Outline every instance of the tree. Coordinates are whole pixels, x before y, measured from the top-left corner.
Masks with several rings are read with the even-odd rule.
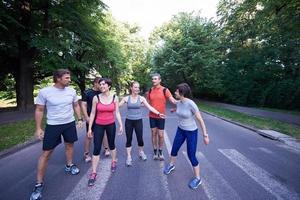
[[[196,96],[203,95],[214,97],[219,97],[222,93],[222,88],[220,76],[220,71],[222,71],[220,63],[220,43],[217,34],[217,27],[211,22],[203,18],[201,18],[199,13],[181,13],[175,16],[174,16],[172,20],[154,32],[151,39],[153,45],[156,45],[154,49],[152,58],[153,62],[154,70],[162,74],[163,78],[167,84],[167,86],[174,89],[177,84],[181,82],[185,82],[193,87],[193,91]]]
[[[286,1],[281,0],[269,1],[247,0],[249,1],[221,0],[218,9],[219,19],[219,25],[221,29],[222,41],[224,45],[224,65],[226,70],[224,72],[223,81],[225,88],[225,96],[228,101],[235,103],[246,105],[252,105],[267,106],[285,108],[299,108],[300,102],[300,90],[299,49],[300,37],[299,33],[300,21],[300,15],[299,13],[300,5],[299,1],[292,0]]]

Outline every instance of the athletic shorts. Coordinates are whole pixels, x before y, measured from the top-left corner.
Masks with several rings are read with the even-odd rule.
[[[150,118],[152,117],[149,118],[150,122],[150,128],[157,128],[161,130],[164,130],[165,124],[165,119],[159,118]]]
[[[63,136],[64,142],[69,143],[73,143],[78,140],[77,134],[75,121],[65,124],[57,125],[51,125],[47,124],[45,130],[45,132],[43,142],[43,150],[51,150],[53,149],[62,142],[61,140],[61,136]]]

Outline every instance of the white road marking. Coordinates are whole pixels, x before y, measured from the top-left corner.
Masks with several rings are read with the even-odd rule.
[[[288,188],[283,184],[275,180],[270,173],[269,173],[250,161],[243,155],[234,149],[217,149],[232,162],[236,165],[247,174],[260,185],[266,190],[268,191],[278,199],[298,200],[300,198],[296,192],[288,190]]]
[[[84,175],[76,186],[66,199],[67,200],[80,200],[84,199],[93,200],[99,200],[104,190],[111,175],[110,167],[111,163],[111,159],[101,159],[99,163],[98,169],[97,172],[97,179],[94,186],[89,188],[88,183],[88,178],[90,173],[89,169],[85,175]]]
[[[225,199],[237,200],[241,199],[237,193],[222,176],[205,157],[201,152],[197,152],[196,154],[199,159],[200,167],[200,172],[202,172],[201,177],[203,181],[202,186],[206,195],[207,195],[208,199],[212,200]],[[190,163],[187,153],[183,150],[183,154],[190,165],[190,166],[193,171],[193,167]]]
[[[266,148],[262,147],[250,147],[251,150],[255,151],[259,150],[268,154],[272,154],[274,153],[270,150]]]

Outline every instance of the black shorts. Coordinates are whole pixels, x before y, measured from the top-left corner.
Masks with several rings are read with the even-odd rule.
[[[64,140],[64,142],[69,143],[73,143],[78,140],[77,134],[75,121],[65,124],[57,125],[46,125],[44,137],[43,142],[43,150],[51,150],[61,143],[61,136],[63,136]]]
[[[149,118],[150,122],[150,128],[157,128],[161,130],[164,130],[165,124],[165,119],[159,118],[150,118],[152,117]]]

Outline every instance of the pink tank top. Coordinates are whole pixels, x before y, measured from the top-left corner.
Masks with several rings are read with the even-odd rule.
[[[115,106],[114,97],[113,100],[110,104],[102,104],[100,100],[99,101],[96,106],[96,113],[97,111],[95,123],[99,125],[106,125],[111,124],[115,122],[115,117],[114,113],[115,109]]]

